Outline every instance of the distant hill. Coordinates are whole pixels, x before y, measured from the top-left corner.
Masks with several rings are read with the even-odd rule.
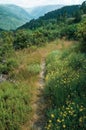
[[[50,18],[54,19],[55,18],[56,20],[57,16],[61,15],[65,15],[66,13],[67,17],[71,17],[74,13],[80,9],[80,5],[72,5],[70,6],[65,6],[60,9],[50,12],[44,15],[46,16],[42,17],[42,19],[52,19]]]
[[[61,15],[61,17],[64,17],[66,14],[67,19],[68,18],[72,17],[74,13],[80,9],[80,5],[73,5],[71,6],[65,6],[61,8],[47,13],[43,16],[38,18],[39,19],[34,19],[20,27],[18,28],[21,29],[34,29],[45,25],[49,23],[49,20],[54,20],[55,18],[55,21],[58,21]]]
[[[12,29],[10,30],[14,29],[13,30],[22,25],[28,21],[31,20],[32,17],[29,15],[30,14],[25,11],[25,10],[18,6],[14,5],[11,5],[7,4],[9,5],[5,4],[7,5],[2,4],[1,6],[0,4],[0,28],[3,29],[8,30]]]
[[[26,9],[26,10],[32,17],[36,19],[40,17],[41,16],[42,16],[47,13],[49,12],[60,8],[64,6],[62,5],[46,5],[44,6],[40,6],[29,8]]]

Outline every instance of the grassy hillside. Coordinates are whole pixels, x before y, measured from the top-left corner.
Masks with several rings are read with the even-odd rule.
[[[54,25],[54,23],[57,24],[57,22],[62,21],[63,21],[64,18],[67,18],[74,17],[74,13],[80,9],[80,6],[78,5],[74,5],[72,6],[65,6],[60,9],[54,10],[56,11],[52,11],[48,13],[47,13],[43,16],[36,20],[32,20],[19,28],[22,29],[34,29],[40,27],[47,26],[45,25],[50,24],[48,22],[52,23],[52,21]]]
[[[0,28],[7,30],[8,30],[12,29],[10,30],[15,29],[18,27],[22,25],[31,19],[31,17],[25,10],[18,6],[14,5],[0,5]]]

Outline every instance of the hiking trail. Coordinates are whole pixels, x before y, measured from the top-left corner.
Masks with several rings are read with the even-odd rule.
[[[43,127],[44,129],[45,119],[45,108],[46,106],[44,96],[44,89],[45,81],[44,80],[45,76],[44,78],[45,72],[45,60],[43,59],[41,63],[41,71],[39,75],[39,79],[37,85],[36,91],[35,98],[32,105],[32,108],[34,112],[31,127],[32,125],[31,130],[44,130]]]

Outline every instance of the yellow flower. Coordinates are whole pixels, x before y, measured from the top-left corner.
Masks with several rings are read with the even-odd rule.
[[[48,127],[49,128],[52,126],[49,124]]]
[[[54,118],[55,117],[54,114],[51,114],[51,117]]]
[[[66,117],[66,114],[64,112],[63,116]]]
[[[49,123],[53,122],[51,121],[53,120],[49,120]]]
[[[82,117],[80,117],[79,120],[79,122],[82,122]]]
[[[63,128],[66,128],[66,125],[63,125]]]
[[[58,120],[56,121],[60,123],[62,121],[60,119],[56,119]]]
[[[64,119],[62,119],[62,122],[64,122]]]
[[[67,110],[69,110],[68,106],[66,109]]]
[[[81,108],[80,111],[83,111],[83,108]]]

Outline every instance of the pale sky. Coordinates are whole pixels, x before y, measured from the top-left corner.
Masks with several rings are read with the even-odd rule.
[[[70,5],[76,4],[80,4],[85,0],[0,0],[0,4],[15,4],[20,6],[27,7],[37,6],[44,5],[57,4]]]

